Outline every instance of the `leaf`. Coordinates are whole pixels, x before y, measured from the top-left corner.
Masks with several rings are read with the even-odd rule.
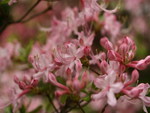
[[[11,0],[0,0],[0,4],[9,4],[7,3]]]
[[[91,99],[90,95],[88,95],[82,99],[85,101],[87,101],[87,102],[91,100]]]
[[[28,45],[20,50],[20,53],[19,60],[23,62],[27,62],[28,60],[28,55],[29,55],[33,45],[33,41],[30,41]]]
[[[19,108],[20,113],[26,113],[26,109],[24,105],[22,105],[20,109]]]
[[[7,107],[6,107],[4,111],[4,113],[12,113],[13,111],[13,109],[11,105]]]

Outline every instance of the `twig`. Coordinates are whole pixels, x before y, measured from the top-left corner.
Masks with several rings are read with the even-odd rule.
[[[21,21],[23,23],[27,22],[34,18],[43,14],[52,9],[52,7],[50,6],[44,10],[43,11],[32,16],[25,20]]]
[[[46,94],[47,97],[50,103],[53,107],[56,112],[56,113],[60,113],[59,112],[53,103],[51,98],[49,94]]]
[[[66,113],[67,113],[73,109],[78,108],[79,106],[76,104],[75,106],[71,107],[67,110],[66,109]],[[80,107],[84,107],[85,106],[91,101],[88,101],[88,102],[82,105],[83,106],[80,105]],[[82,99],[78,104],[81,104],[83,101]],[[83,111],[84,111],[84,110],[83,109]]]
[[[78,106],[82,112],[83,113],[85,113],[84,109],[81,107],[80,103],[77,103]]]
[[[12,24],[23,23],[27,22],[34,18],[43,14],[52,9],[52,6],[51,5],[47,8],[41,12],[34,15],[33,15],[25,20],[24,20],[35,7],[39,4],[41,0],[37,0],[37,1],[25,14],[19,19],[18,20],[5,23],[0,29],[0,34],[10,25]]]
[[[104,112],[107,106],[107,103],[102,110],[101,113],[105,113]]]
[[[37,0],[37,2],[24,14],[21,18],[14,22],[12,23],[19,23],[20,22],[29,15],[30,12],[39,4],[41,0]]]
[[[90,67],[89,69],[98,75],[101,75],[99,73]]]

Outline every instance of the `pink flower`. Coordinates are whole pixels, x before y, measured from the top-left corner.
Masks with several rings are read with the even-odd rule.
[[[107,37],[103,37],[105,38],[101,38],[100,41],[101,46],[102,46],[107,50],[112,50],[113,49],[113,45],[112,44],[108,39]]]
[[[149,64],[150,66],[150,56],[145,57],[147,58],[137,61],[133,61],[128,64],[128,66],[135,68],[139,70],[143,70],[147,68],[148,66]]]
[[[136,98],[141,100],[143,104],[143,110],[147,113],[148,113],[145,106],[146,106],[150,107],[150,97],[146,96],[147,93],[149,88],[150,88],[150,86],[147,82],[147,84],[142,83],[138,85],[139,86],[134,87],[130,90],[131,89],[125,89],[123,92],[127,95],[132,98]]]
[[[91,47],[93,43],[94,38],[94,34],[88,33],[88,34],[86,37],[85,35],[83,32],[79,33],[78,34],[78,39],[79,43],[78,41],[80,48],[84,54],[85,55],[89,55],[91,51]]]
[[[97,78],[94,82],[97,88],[101,89],[101,91],[99,93],[91,95],[93,96],[91,97],[95,100],[99,99],[103,99],[107,98],[107,103],[111,106],[115,106],[117,102],[117,100],[115,96],[115,94],[119,93],[122,89],[123,88],[123,84],[120,82],[116,82],[116,77],[117,77],[116,73],[114,73],[113,71],[111,72],[107,75],[103,75],[102,77]]]
[[[104,32],[105,32],[109,34],[110,34],[110,35],[112,38],[116,38],[119,34],[121,29],[121,25],[120,22],[118,22],[115,15],[110,13],[105,13],[104,16],[105,17],[104,22],[104,30],[103,28]],[[111,39],[113,40],[115,39]]]
[[[58,61],[60,65],[61,64],[58,68],[59,68],[56,72],[57,75],[61,75],[65,76],[68,68],[69,68],[72,74],[73,71],[75,66],[76,71],[79,72],[82,68],[82,64],[80,60],[80,58],[85,54],[83,53],[81,48],[77,48],[77,45],[73,43],[69,42],[67,43],[65,43],[65,45],[61,47],[58,47],[56,51],[54,52],[56,53],[55,56],[55,62],[56,60],[58,65]]]
[[[108,51],[107,53],[108,57],[110,60],[119,61],[119,62],[124,64],[124,65],[128,64],[126,65],[129,66],[128,63],[130,63],[132,59],[133,59],[135,54],[136,48],[134,41],[129,38],[130,37],[125,37],[122,39],[118,41],[118,45],[114,46],[113,45],[106,37],[105,37],[101,39],[100,42],[103,47]],[[147,62],[149,61],[147,57]]]

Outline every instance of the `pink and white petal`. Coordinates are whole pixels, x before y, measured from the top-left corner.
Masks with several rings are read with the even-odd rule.
[[[123,86],[124,85],[120,82],[116,83],[111,85],[111,89],[114,93],[118,93],[122,90]]]
[[[110,91],[107,93],[107,102],[109,105],[114,107],[117,103],[116,97],[115,96],[112,90],[108,90]]]
[[[148,113],[146,106],[143,104],[143,111],[146,113]]]
[[[97,88],[102,88],[105,83],[104,79],[100,78],[98,78],[94,80],[94,83]]]
[[[96,94],[93,94],[92,97],[94,100],[101,99],[105,97],[106,97],[107,92],[106,91],[102,91]]]
[[[140,100],[141,98],[144,104],[145,105],[149,107],[150,107],[150,97],[144,96],[145,97],[140,97]]]

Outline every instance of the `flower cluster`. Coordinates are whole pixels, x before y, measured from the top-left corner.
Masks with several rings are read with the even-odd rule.
[[[104,5],[102,5],[96,0],[79,0],[80,2],[79,6],[73,7],[65,7],[59,16],[55,15],[55,11],[52,12],[50,28],[40,27],[40,30],[47,33],[46,41],[42,44],[37,41],[25,49],[21,48],[20,44],[16,43],[15,44],[7,43],[2,49],[0,46],[0,70],[2,77],[9,75],[8,71],[8,67],[17,66],[11,69],[12,73],[11,78],[14,78],[14,84],[9,83],[13,85],[9,94],[12,92],[12,97],[5,102],[2,106],[0,101],[0,108],[8,107],[12,107],[14,113],[20,113],[17,111],[24,109],[28,112],[43,113],[52,112],[53,109],[57,113],[66,113],[77,108],[81,110],[84,113],[83,107],[87,105],[93,110],[98,112],[111,113],[114,111],[116,113],[124,113],[125,110],[134,113],[138,111],[140,107],[143,107],[144,112],[148,113],[146,107],[150,107],[150,100],[149,93],[150,85],[147,83],[139,83],[140,71],[146,69],[150,64],[150,56],[140,60],[135,60],[136,52],[137,48],[134,39],[130,38],[130,36],[123,36],[121,32],[122,24],[117,20],[117,16],[113,13],[117,11],[118,5],[114,10],[109,10],[105,8],[106,3],[111,2],[108,0],[104,0]],[[39,107],[35,108],[33,101],[37,99]],[[9,4],[11,5],[17,2],[17,0],[10,0]],[[29,60],[21,60],[23,54]],[[100,15],[101,15],[105,18],[101,22]],[[49,107],[48,99],[53,108]],[[19,64],[15,63],[13,62],[22,62]],[[45,105],[46,103],[46,107],[40,108]],[[29,47],[31,51],[27,51]],[[2,92],[6,92],[5,88]],[[1,81],[0,84],[4,85]],[[97,32],[100,32],[99,36]]]

